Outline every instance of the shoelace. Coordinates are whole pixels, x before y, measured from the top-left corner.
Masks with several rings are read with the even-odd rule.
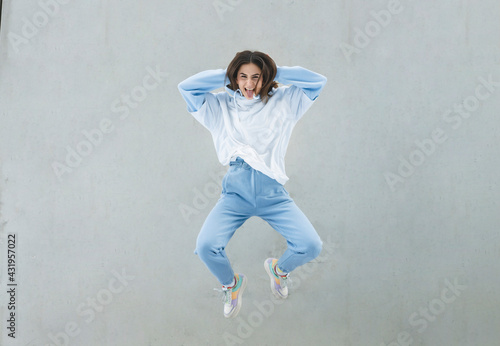
[[[286,288],[288,286],[289,274],[287,274],[287,275],[283,277],[284,276],[280,276],[280,285],[282,288]]]
[[[232,301],[232,289],[226,289],[214,288],[213,290],[218,292],[218,296],[220,300],[227,304],[230,304]]]
[[[228,289],[224,290],[223,288],[224,294],[224,300],[225,304],[230,304],[232,301],[232,289]]]

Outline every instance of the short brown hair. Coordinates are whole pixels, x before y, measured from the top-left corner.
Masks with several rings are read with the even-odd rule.
[[[226,77],[229,81],[228,88],[235,91],[238,89],[237,79],[237,75],[241,65],[252,63],[259,67],[261,70],[260,78],[262,79],[262,87],[259,94],[263,102],[267,102],[268,98],[272,96],[271,92],[273,88],[277,88],[278,84],[274,81],[277,71],[277,67],[273,59],[268,55],[262,52],[245,50],[237,53],[227,68]]]

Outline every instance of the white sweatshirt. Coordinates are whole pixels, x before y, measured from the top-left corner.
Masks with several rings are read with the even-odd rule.
[[[247,100],[238,88],[236,92],[226,87],[226,92],[210,93],[214,90],[224,86],[226,70],[222,69],[201,72],[181,82],[178,87],[188,106],[188,111],[205,127],[211,132],[218,158],[222,165],[227,165],[238,156],[245,160],[250,166],[284,185],[290,179],[286,176],[284,159],[293,128],[297,122],[309,108],[318,96],[327,81],[326,77],[298,66],[292,67],[278,67],[275,79],[278,83],[288,85],[273,89],[272,97],[264,104],[258,95],[253,100]]]

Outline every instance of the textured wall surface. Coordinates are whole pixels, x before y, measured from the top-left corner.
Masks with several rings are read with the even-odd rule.
[[[187,1],[35,0],[4,1],[0,47],[0,204],[1,345],[358,345],[498,345],[500,312],[500,207],[500,120],[500,3],[495,0],[445,0]],[[296,126],[286,155],[287,190],[317,229],[325,245],[319,258],[293,273],[290,298],[284,302],[273,301],[262,264],[267,256],[280,256],[287,243],[264,221],[253,217],[240,228],[226,249],[235,269],[250,278],[239,317],[229,321],[223,317],[217,282],[193,252],[198,232],[220,193],[220,182],[226,169],[218,162],[209,132],[193,119],[176,88],[180,81],[201,70],[226,67],[236,52],[246,49],[265,51],[283,66],[301,65],[329,78],[322,95]]]

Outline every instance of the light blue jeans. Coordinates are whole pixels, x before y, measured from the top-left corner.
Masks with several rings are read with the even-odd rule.
[[[249,166],[244,160],[238,157],[235,161],[231,161],[228,171],[222,181],[222,195],[206,219],[198,236],[195,252],[222,285],[229,285],[233,282],[234,272],[226,255],[225,248],[237,229],[250,217],[257,216],[266,221],[286,239],[288,248],[279,259],[278,266],[283,272],[288,273],[317,257],[322,250],[322,241],[314,228],[308,219],[295,203],[283,186],[275,180]]]

